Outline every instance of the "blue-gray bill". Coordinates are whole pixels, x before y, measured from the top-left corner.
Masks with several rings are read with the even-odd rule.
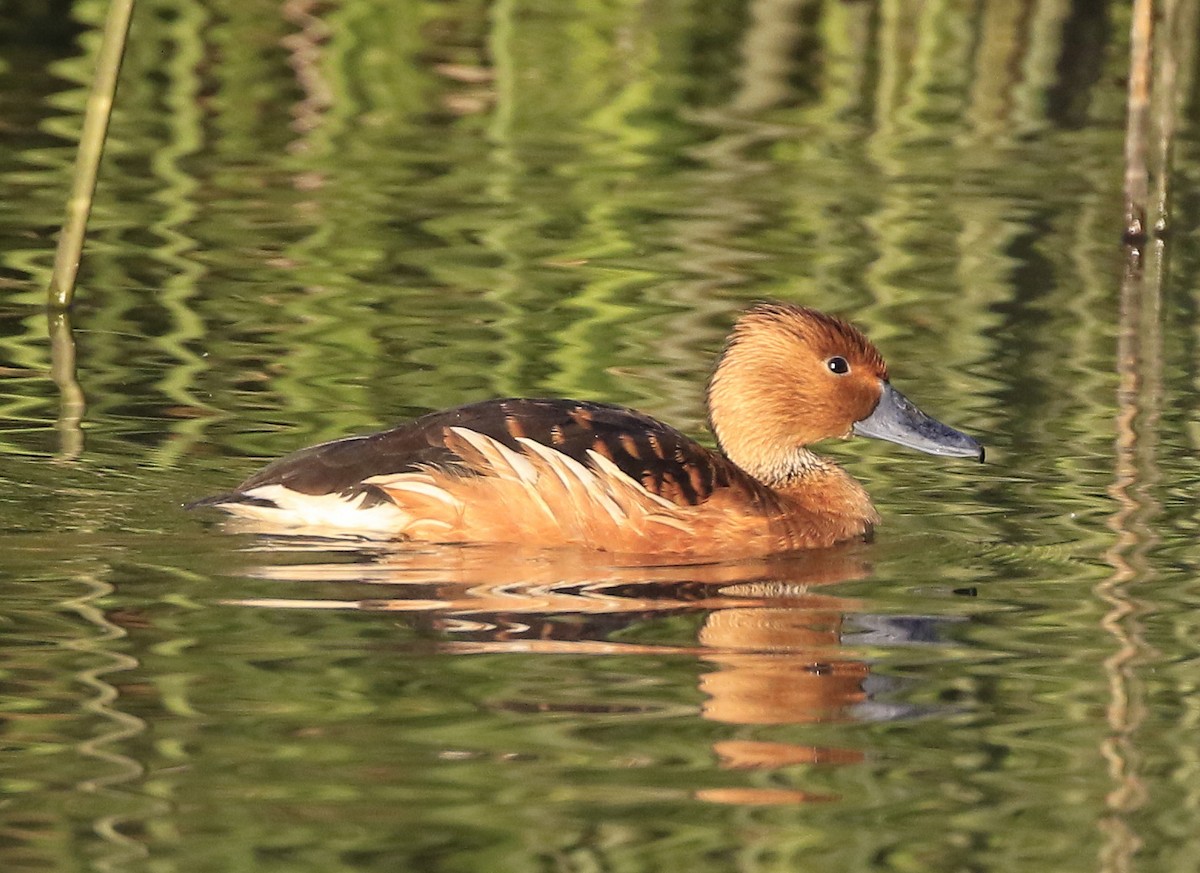
[[[909,448],[940,456],[977,458],[981,463],[984,459],[984,448],[975,439],[929,417],[888,383],[883,382],[881,399],[870,416],[854,424],[853,429],[854,434],[890,441]]]

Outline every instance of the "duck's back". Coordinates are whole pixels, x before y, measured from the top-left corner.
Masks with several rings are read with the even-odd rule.
[[[519,439],[535,441],[582,464],[589,464],[589,451],[602,455],[652,493],[680,505],[694,505],[708,499],[716,488],[727,487],[744,476],[732,463],[669,426],[637,411],[616,405],[556,399],[503,399],[484,401],[429,414],[392,429],[368,435],[345,438],[304,449],[277,460],[243,482],[236,490],[241,494],[268,485],[280,485],[303,494],[353,496],[372,487],[363,483],[373,477],[436,469],[459,475],[475,475],[479,473],[458,448],[462,442],[453,437],[455,428],[480,434],[514,452],[527,453],[527,447]]]
[[[510,541],[524,537],[544,545],[576,543],[622,548],[619,541],[679,537],[690,524],[689,515],[674,510],[702,506],[717,494],[723,503],[762,507],[771,494],[726,458],[651,417],[621,406],[554,399],[506,399],[486,401],[432,413],[388,431],[337,440],[298,451],[273,463],[243,482],[235,492],[201,501],[240,515],[287,526],[321,526],[379,531],[417,539],[449,541]]]

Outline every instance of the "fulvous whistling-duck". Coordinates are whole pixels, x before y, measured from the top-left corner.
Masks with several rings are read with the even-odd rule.
[[[197,501],[255,521],[260,530],[359,534],[432,543],[505,543],[544,547],[571,546],[622,553],[719,558],[823,547],[869,534],[879,518],[865,490],[838,465],[806,448],[819,440],[855,434],[883,439],[935,455],[983,459],[984,449],[973,439],[926,416],[889,383],[886,364],[874,346],[851,324],[805,307],[766,302],[752,307],[738,320],[713,372],[707,394],[710,422],[721,451],[713,451],[649,416],[621,406],[557,399],[497,399],[433,413],[387,431],[341,439],[297,451],[265,467],[231,492]]]

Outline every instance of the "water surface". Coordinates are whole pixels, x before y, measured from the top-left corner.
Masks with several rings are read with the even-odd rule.
[[[5,753],[0,768],[0,861],[6,869],[205,870],[1191,870],[1198,846],[1196,494],[1197,300],[1194,98],[1185,101],[1176,171],[1176,224],[1161,282],[1125,284],[1118,238],[1128,9],[1115,3],[756,2],[735,4],[164,2],[139,3],[70,332],[77,366],[56,371],[41,303],[104,3],[79,0],[0,13],[0,191],[0,607]],[[634,405],[704,439],[703,385],[726,330],[742,306],[761,297],[796,301],[852,317],[886,353],[896,384],[925,409],[987,443],[988,465],[931,458],[860,440],[827,448],[870,488],[884,518],[875,542],[783,559],[700,567],[620,567],[589,556],[280,541],[230,533],[180,504],[228,488],[268,459],[322,439],[374,429],[444,406],[504,395],[566,396]]]

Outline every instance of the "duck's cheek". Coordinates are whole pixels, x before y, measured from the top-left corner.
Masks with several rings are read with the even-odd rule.
[[[869,417],[879,404],[884,391],[884,383],[873,377],[855,374],[841,383],[836,405],[834,409],[838,427],[844,422],[849,422],[845,425],[847,436],[851,433],[855,423]]]

